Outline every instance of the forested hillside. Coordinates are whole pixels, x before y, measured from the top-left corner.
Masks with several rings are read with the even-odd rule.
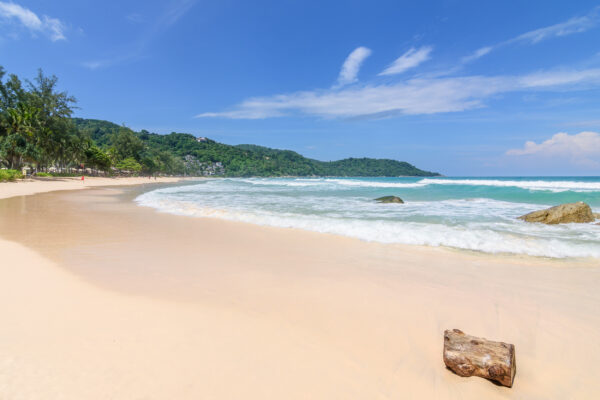
[[[144,130],[137,132],[106,121],[75,118],[73,120],[80,130],[87,133],[99,146],[110,147],[113,142],[117,142],[127,156],[132,155],[141,149],[151,154],[167,153],[175,158],[173,164],[183,168],[182,172],[192,174],[199,173],[194,167],[194,161],[206,167],[220,162],[223,167],[222,174],[226,176],[431,176],[437,174],[421,170],[408,163],[385,159],[351,158],[338,161],[326,162],[310,159],[290,150],[281,150],[247,144],[234,146],[219,143],[209,139],[198,140],[192,134],[174,133],[166,135],[155,134]],[[141,143],[137,143],[134,137],[139,139]]]

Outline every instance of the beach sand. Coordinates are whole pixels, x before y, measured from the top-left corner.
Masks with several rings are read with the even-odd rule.
[[[600,267],[597,260],[553,260],[527,257],[497,256],[415,246],[386,245],[316,233],[162,214],[131,203],[139,189],[108,187],[16,197],[0,200],[0,399],[470,399],[596,399],[600,390],[597,368],[600,363]],[[517,374],[513,388],[500,387],[480,378],[460,378],[445,368],[442,358],[443,330],[458,327],[467,333],[516,344]]]
[[[179,182],[183,180],[193,178],[165,177],[160,177],[150,179],[147,177],[121,177],[117,178],[99,177],[85,177],[83,181],[80,177],[64,177],[60,178],[40,178],[19,180],[12,182],[0,182],[0,199],[18,196],[30,195],[38,193],[43,193],[52,191],[71,190],[77,190],[91,187],[106,186],[115,186],[134,185]]]

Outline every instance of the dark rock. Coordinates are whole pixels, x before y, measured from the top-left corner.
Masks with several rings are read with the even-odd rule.
[[[405,202],[400,198],[396,196],[385,196],[375,199],[375,200],[380,203],[398,203],[400,204]]]

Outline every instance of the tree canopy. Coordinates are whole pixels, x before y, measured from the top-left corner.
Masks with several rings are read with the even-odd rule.
[[[307,158],[293,151],[275,149],[247,144],[234,146],[221,143],[208,139],[199,140],[191,134],[173,132],[166,135],[151,133],[145,130],[136,132],[107,121],[74,118],[75,124],[81,129],[89,133],[96,143],[103,143],[106,148],[117,147],[122,157],[133,157],[141,163],[144,170],[150,170],[154,162],[160,170],[191,175],[202,175],[208,166],[219,163],[223,165],[223,175],[228,176],[431,176],[438,174],[418,169],[409,163],[388,159],[352,158],[337,161],[325,162]],[[133,138],[139,138],[139,142]]]

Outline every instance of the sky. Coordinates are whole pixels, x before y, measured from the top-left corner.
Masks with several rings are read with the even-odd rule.
[[[600,1],[399,1],[321,1],[146,0],[142,1],[40,0],[0,1],[0,66],[22,78],[33,78],[38,68],[57,76],[61,87],[79,100],[75,116],[102,119],[157,133],[185,132],[230,144],[249,143],[294,150],[308,157],[324,160],[358,157],[391,158],[409,162],[421,168],[450,176],[579,175],[600,175]]]

